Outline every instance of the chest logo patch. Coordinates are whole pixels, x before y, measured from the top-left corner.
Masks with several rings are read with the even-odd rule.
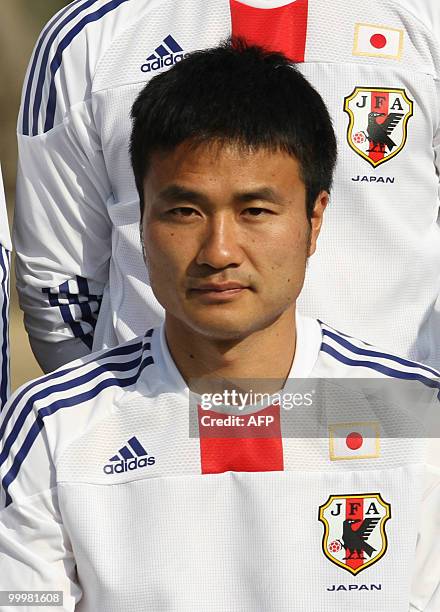
[[[404,148],[407,138],[407,122],[413,114],[413,103],[409,98],[404,89],[374,88],[356,87],[351,94],[344,99],[344,111],[348,114],[349,122],[347,133],[347,139],[349,146],[372,166],[376,167],[394,157]]]
[[[331,495],[325,503],[319,507],[319,519],[324,525],[322,548],[324,554],[330,561],[354,575],[355,575],[377,562],[386,552],[388,543],[384,525],[391,517],[391,505],[384,501],[379,493],[373,494],[335,495]]]

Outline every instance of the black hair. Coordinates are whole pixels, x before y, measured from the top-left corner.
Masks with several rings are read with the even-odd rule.
[[[168,70],[152,78],[140,93],[132,107],[133,126],[130,145],[131,161],[143,213],[143,182],[147,173],[152,153],[171,151],[186,140],[196,145],[211,141],[234,143],[245,148],[255,149],[282,150],[295,157],[300,164],[301,176],[305,184],[307,216],[310,220],[315,200],[321,191],[330,191],[337,152],[335,135],[327,108],[319,94],[283,54],[268,51],[235,38],[227,40],[216,47],[191,53]]]

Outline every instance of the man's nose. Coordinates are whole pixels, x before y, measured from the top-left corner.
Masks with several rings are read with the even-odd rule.
[[[243,251],[239,241],[240,235],[238,223],[234,216],[229,214],[216,214],[208,222],[202,240],[196,261],[200,265],[208,265],[213,268],[220,269],[232,266],[237,267],[243,262]]]

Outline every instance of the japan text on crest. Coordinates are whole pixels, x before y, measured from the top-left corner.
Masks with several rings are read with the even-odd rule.
[[[391,516],[390,505],[384,501],[379,493],[372,494],[332,495],[328,498],[327,502],[319,507],[319,520],[324,524],[324,532],[322,544],[323,552],[328,559],[342,568],[355,575],[378,561],[385,553],[387,549],[387,536],[385,530],[385,524]]]
[[[349,114],[349,124],[347,134],[348,143],[354,151],[375,167],[397,155],[404,148],[407,138],[407,124],[409,119],[413,114],[413,103],[407,95],[404,89],[372,88],[356,87],[352,93],[345,99],[344,110]]]

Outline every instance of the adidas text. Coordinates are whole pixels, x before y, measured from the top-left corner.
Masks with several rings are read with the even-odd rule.
[[[104,465],[103,470],[105,474],[122,473],[138,469],[139,468],[150,466],[155,464],[155,457],[149,457],[135,458],[128,460],[123,460],[116,462],[112,464],[108,464]]]
[[[164,58],[158,58],[152,61],[144,63],[141,67],[141,72],[147,73],[151,71],[155,71],[161,69],[165,67],[169,67],[185,58],[189,55],[185,53],[180,53],[178,54],[170,55]]]

